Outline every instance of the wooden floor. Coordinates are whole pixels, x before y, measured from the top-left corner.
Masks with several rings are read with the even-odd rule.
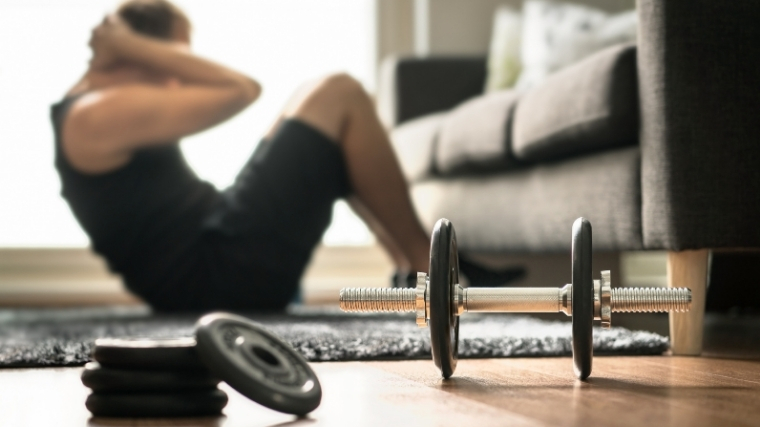
[[[324,394],[322,405],[306,419],[298,419],[269,410],[249,401],[224,385],[231,398],[224,417],[211,419],[121,420],[91,418],[83,404],[88,391],[79,381],[80,368],[16,369],[0,370],[0,426],[158,426],[167,425],[243,427],[266,426],[453,426],[474,427],[497,426],[699,426],[760,425],[760,349],[757,328],[736,333],[736,327],[724,326],[717,328],[704,357],[595,357],[592,377],[586,383],[573,379],[570,358],[460,360],[455,377],[446,381],[440,381],[430,361],[323,363],[313,364],[323,386]],[[735,334],[733,343],[725,337]]]

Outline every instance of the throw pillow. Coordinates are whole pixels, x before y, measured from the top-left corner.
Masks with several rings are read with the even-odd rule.
[[[520,50],[520,45],[522,26],[522,16],[519,12],[509,7],[501,6],[497,10],[494,17],[493,29],[487,63],[487,78],[485,88],[485,92],[492,92],[509,88],[515,84],[520,74],[521,69]]]
[[[578,61],[603,48],[617,44],[635,42],[637,35],[637,19],[635,11],[628,11],[613,15],[591,7],[567,3],[562,3],[546,0],[532,0],[525,3],[523,10],[523,30],[520,50],[521,54],[522,71],[515,87],[525,90],[536,85],[545,79],[548,75]]]

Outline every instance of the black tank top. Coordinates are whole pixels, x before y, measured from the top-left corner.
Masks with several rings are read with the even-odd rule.
[[[171,285],[188,277],[195,267],[193,255],[203,232],[203,223],[219,200],[219,194],[213,186],[199,179],[185,161],[177,143],[139,150],[127,164],[115,170],[100,174],[85,174],[74,169],[63,154],[61,140],[61,127],[69,108],[78,97],[69,97],[52,106],[52,119],[55,135],[55,166],[60,176],[62,187],[61,193],[78,221],[90,238],[94,250],[105,257],[112,271],[121,274],[127,286],[147,297],[160,294]]]

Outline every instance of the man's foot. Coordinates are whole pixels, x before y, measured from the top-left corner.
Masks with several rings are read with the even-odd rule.
[[[396,288],[411,288],[416,287],[417,273],[415,272],[399,271],[397,270],[391,277],[391,287]]]
[[[523,267],[513,267],[505,269],[493,270],[476,264],[460,256],[459,263],[460,275],[464,276],[470,287],[502,287],[507,286],[511,283],[524,277],[526,272]]]

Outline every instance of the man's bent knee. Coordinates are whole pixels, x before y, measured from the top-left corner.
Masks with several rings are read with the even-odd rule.
[[[327,76],[310,83],[283,112],[283,118],[296,118],[318,129],[339,144],[346,119],[354,107],[359,103],[365,102],[369,99],[360,82],[346,73],[335,73]]]
[[[336,73],[325,77],[319,85],[317,90],[335,94],[339,94],[348,96],[360,94],[365,94],[363,86],[360,82],[350,75],[346,73]]]

